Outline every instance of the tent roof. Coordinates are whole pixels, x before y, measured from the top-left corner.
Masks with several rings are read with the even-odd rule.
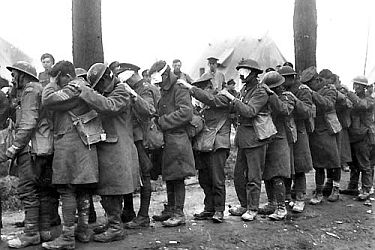
[[[10,76],[9,71],[5,67],[11,65],[20,60],[30,62],[31,64],[32,60],[31,57],[26,54],[17,48],[7,41],[3,39],[0,36],[0,65],[1,63],[0,74],[2,76]]]
[[[369,74],[367,75],[369,76],[367,76],[370,83],[374,83],[375,81],[375,67],[373,67]]]
[[[219,65],[218,70],[224,73],[226,81],[233,79],[237,80],[239,76],[237,71],[235,68],[242,58],[248,58],[256,60],[259,64],[261,68],[265,69],[269,67],[273,67],[286,61],[284,57],[273,40],[267,35],[259,39],[248,37],[238,37],[217,42],[210,44],[200,57],[192,68],[190,74],[194,80],[195,79],[199,78],[202,67],[207,71],[207,57],[213,56],[219,59]]]

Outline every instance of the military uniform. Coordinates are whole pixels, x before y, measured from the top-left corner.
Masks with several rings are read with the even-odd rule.
[[[229,99],[223,95],[217,94],[211,94],[194,86],[190,91],[193,97],[202,102],[205,106],[203,109],[203,116],[205,120],[205,126],[212,129],[217,129],[218,124],[223,123],[216,133],[212,152],[197,152],[196,159],[196,167],[198,170],[199,178],[199,182],[205,194],[204,205],[204,211],[213,213],[216,212],[223,212],[225,209],[225,197],[226,193],[225,188],[225,173],[224,169],[226,160],[229,155],[230,145],[230,137],[231,125],[230,114],[231,108]]]
[[[204,73],[201,77],[202,78],[210,78],[213,86],[214,88],[215,89],[219,91],[221,90],[223,85],[225,82],[225,78],[224,74],[218,71],[214,72],[209,71],[209,72]]]
[[[236,132],[235,143],[238,148],[237,157],[234,173],[234,183],[236,191],[241,207],[254,211],[258,211],[261,185],[261,180],[263,175],[267,145],[270,141],[266,140],[259,141],[254,129],[253,120],[259,112],[268,113],[269,109],[267,104],[269,97],[265,89],[259,86],[257,81],[254,77],[251,82],[245,84],[241,91],[241,100],[237,99],[233,100],[233,105],[234,109],[238,115],[238,121],[239,125]]]

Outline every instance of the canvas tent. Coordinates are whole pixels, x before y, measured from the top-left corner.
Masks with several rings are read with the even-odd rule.
[[[248,58],[256,60],[260,65],[261,68],[265,69],[269,67],[273,67],[286,61],[284,57],[273,40],[272,40],[268,34],[259,39],[248,37],[237,37],[210,44],[197,61],[191,70],[190,73],[193,79],[198,79],[204,72],[208,70],[207,61],[207,57],[213,56],[219,59],[219,65],[218,70],[224,74],[226,81],[233,79],[238,83],[239,76],[237,70],[235,69],[239,61],[243,58]]]
[[[370,72],[367,77],[368,77],[369,82],[371,83],[375,83],[375,66]]]
[[[23,52],[5,40],[0,37],[0,75],[4,77],[9,79],[10,78],[10,74],[6,67],[7,66],[11,65],[20,60],[30,62],[31,64],[32,60],[31,57],[27,55]]]

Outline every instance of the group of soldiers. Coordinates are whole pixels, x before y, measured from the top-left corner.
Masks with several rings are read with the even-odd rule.
[[[239,216],[245,221],[252,221],[260,214],[268,214],[271,220],[283,220],[287,214],[287,205],[294,212],[302,213],[305,206],[306,174],[314,168],[316,188],[310,203],[315,205],[321,203],[325,194],[331,202],[339,201],[341,165],[350,164],[350,184],[343,192],[356,195],[359,200],[369,199],[373,177],[372,146],[375,142],[374,103],[372,88],[365,77],[353,78],[354,93],[340,84],[339,77],[328,70],[323,70],[318,74],[315,67],[306,68],[299,76],[290,63],[263,71],[254,59],[242,59],[236,68],[243,86],[240,92],[235,91],[235,80],[225,81],[224,75],[218,71],[218,58],[208,57],[209,70],[195,81],[181,71],[181,60],[174,60],[172,68],[164,61],[158,61],[140,75],[138,66],[128,63],[94,63],[88,71],[76,67],[69,61],[54,62],[53,55],[45,54],[40,58],[46,70],[37,76],[35,67],[26,62],[18,62],[6,68],[12,73],[12,89],[8,92],[10,108],[15,110],[15,134],[13,143],[2,156],[1,162],[9,160],[17,163],[19,182],[18,193],[25,210],[24,233],[8,242],[9,247],[21,248],[42,243],[43,249],[74,249],[76,240],[83,242],[95,241],[106,242],[124,239],[124,228],[133,229],[148,227],[150,223],[149,210],[151,195],[151,177],[160,174],[166,183],[167,201],[162,212],[152,218],[167,227],[185,225],[185,179],[198,173],[199,183],[205,194],[203,211],[193,215],[195,220],[211,220],[216,223],[223,223],[225,206],[225,166],[231,147],[230,133],[234,126],[236,133],[237,160],[234,169],[234,184],[240,205],[229,209],[230,215]],[[107,223],[94,228],[93,238],[89,226],[89,219],[93,209],[92,194],[100,195]],[[53,240],[50,226],[61,223],[57,210],[59,199],[62,205],[63,226],[61,235]],[[262,179],[265,185],[268,203],[260,208],[259,203]],[[136,215],[133,205],[133,193],[140,187],[140,208]],[[358,187],[361,174],[362,189]]]

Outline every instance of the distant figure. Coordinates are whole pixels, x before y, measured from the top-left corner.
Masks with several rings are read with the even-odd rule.
[[[55,60],[53,56],[52,55],[48,53],[44,53],[41,57],[41,61],[42,65],[45,70],[45,71],[39,73],[38,78],[43,87],[45,87],[49,82],[50,77],[48,73],[51,69],[54,64],[55,64]]]
[[[182,64],[180,59],[176,59],[174,60],[172,65],[173,69],[173,73],[180,79],[184,80],[191,84],[193,81],[191,77],[187,74],[182,72],[181,69]]]
[[[208,60],[209,72],[204,73],[202,76],[202,78],[204,77],[211,76],[212,79],[211,79],[213,86],[213,88],[220,91],[222,88],[223,83],[225,83],[225,78],[223,73],[217,71],[218,63],[218,59],[214,57],[210,57],[206,59]]]
[[[283,66],[288,66],[292,68],[293,69],[294,69],[294,65],[290,62],[289,63],[288,61],[284,63]]]
[[[142,74],[142,77],[145,81],[146,82],[151,84],[151,79],[149,73],[149,69],[144,69],[146,70],[143,70],[141,74]]]

